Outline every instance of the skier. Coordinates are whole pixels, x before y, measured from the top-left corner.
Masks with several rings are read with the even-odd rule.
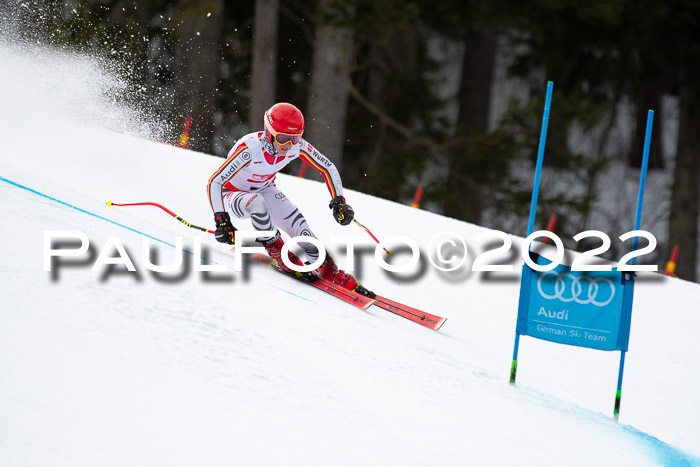
[[[300,158],[319,172],[323,177],[332,198],[330,204],[334,219],[343,226],[350,224],[354,218],[354,211],[345,201],[341,179],[335,165],[302,137],[305,126],[303,115],[297,107],[288,103],[277,103],[264,113],[264,130],[248,134],[237,141],[229,152],[226,162],[213,174],[208,183],[209,200],[214,213],[216,228],[215,236],[217,241],[234,245],[234,233],[237,229],[232,225],[230,215],[240,219],[250,219],[255,231],[277,231],[272,237],[261,237],[257,239],[265,248],[275,265],[284,271],[300,275],[287,267],[281,259],[281,251],[284,243],[279,231],[279,227],[292,237],[305,236],[317,238],[310,229],[303,215],[298,209],[275,184],[276,174],[293,160]],[[315,272],[318,276],[355,292],[374,298],[374,294],[358,283],[353,276],[339,269],[329,254]],[[319,257],[319,251],[312,242],[298,242],[309,262],[314,263]],[[303,265],[297,256],[289,251],[289,258],[294,264]]]

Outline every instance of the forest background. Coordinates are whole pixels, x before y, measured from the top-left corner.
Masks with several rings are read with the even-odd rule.
[[[250,1],[198,0],[9,0],[0,14],[4,39],[50,46],[98,57],[128,83],[116,97],[159,120],[164,140],[177,141],[187,116],[193,118],[189,147],[224,157],[239,136],[261,129],[264,109],[281,100],[300,106],[308,122],[304,137],[339,166],[346,187],[408,204],[418,186],[426,188],[421,207],[458,219],[521,235],[526,231],[546,82],[555,82],[536,228],[544,228],[550,216],[557,215],[556,232],[570,249],[590,249],[600,243],[574,242],[571,237],[587,229],[601,230],[614,239],[606,258],[618,259],[631,247],[615,238],[632,229],[648,108],[655,111],[643,229],[651,231],[660,241],[656,251],[645,259],[663,268],[672,247],[680,248],[676,275],[697,282],[700,211],[700,0],[593,0],[586,2],[571,0],[443,0],[260,0]],[[297,174],[300,166],[291,164],[286,171]]]

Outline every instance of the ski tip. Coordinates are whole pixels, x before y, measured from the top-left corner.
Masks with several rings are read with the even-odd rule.
[[[112,206],[113,204],[113,203],[111,200],[106,202],[107,206]]]
[[[438,331],[444,324],[447,320],[447,318],[442,318],[438,323],[433,329],[436,331]]]

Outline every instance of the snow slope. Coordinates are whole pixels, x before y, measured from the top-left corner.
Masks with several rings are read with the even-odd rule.
[[[521,340],[517,386],[508,386],[519,286],[518,273],[470,274],[467,266],[453,273],[439,273],[424,259],[415,274],[388,274],[376,265],[369,248],[360,257],[355,271],[368,288],[449,319],[438,333],[376,308],[363,312],[257,265],[245,273],[233,272],[233,257],[229,249],[152,207],[110,208],[104,202],[158,201],[196,225],[212,225],[205,189],[207,180],[223,160],[128,135],[130,121],[143,126],[138,113],[104,99],[116,82],[86,58],[0,44],[0,79],[2,144],[0,162],[0,291],[0,465],[484,465],[700,465],[699,397],[700,359],[694,346],[700,321],[698,285],[650,274],[642,276],[636,290],[630,350],[627,356],[620,423],[611,420],[619,354],[556,345],[526,337]],[[468,241],[472,258],[483,228],[347,190],[346,196],[360,219],[381,238],[408,234],[425,252],[430,239],[439,232],[454,232]],[[336,226],[328,212],[326,187],[319,183],[279,175],[278,184],[303,211],[316,234],[328,243],[332,236],[367,237],[360,228]],[[173,259],[178,235],[191,251],[195,237],[206,246],[201,256],[230,269],[226,274],[195,272],[191,254],[178,273],[151,274],[140,256],[147,237],[161,265]],[[49,272],[43,270],[45,231],[83,231],[90,239],[91,252]],[[118,237],[138,271],[90,267],[111,237]],[[396,251],[395,262],[406,261],[407,255]],[[51,59],[37,67],[37,56]],[[342,263],[344,253],[331,249]]]

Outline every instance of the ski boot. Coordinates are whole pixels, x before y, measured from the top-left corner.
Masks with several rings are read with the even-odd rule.
[[[315,271],[320,277],[344,288],[355,292],[361,295],[371,298],[375,298],[375,294],[367,289],[355,280],[353,276],[339,269],[331,257],[328,254],[322,265]]]
[[[308,282],[314,282],[319,277],[310,272],[301,272],[295,271],[286,266],[282,260],[281,254],[284,243],[279,231],[278,230],[275,236],[268,240],[264,240],[258,239],[257,241],[263,245],[272,261],[272,266],[287,274],[291,275]],[[296,255],[290,251],[288,251],[288,257],[293,264],[300,266],[304,265]]]

